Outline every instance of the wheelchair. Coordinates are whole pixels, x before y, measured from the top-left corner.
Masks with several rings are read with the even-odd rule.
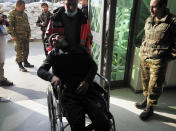
[[[47,96],[48,110],[50,123],[51,131],[63,131],[67,128],[69,128],[69,124],[66,120],[64,115],[64,111],[61,104],[62,93],[62,89],[59,85],[55,88],[52,88],[52,87],[51,83],[48,87],[47,92]],[[106,105],[105,103],[106,109],[106,114],[109,119],[110,123],[110,131],[116,131],[115,126],[115,121],[113,116],[110,112],[109,110],[110,106],[110,93],[109,95],[110,90],[110,86],[108,80],[103,76],[99,74],[96,74],[94,81],[94,83],[98,84],[98,87],[100,87],[100,91],[102,96],[102,98],[104,98]],[[87,115],[85,117],[86,129],[90,131],[94,131],[94,127],[91,121]]]

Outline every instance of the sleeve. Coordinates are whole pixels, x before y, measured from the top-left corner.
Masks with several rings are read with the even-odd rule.
[[[41,22],[42,22],[40,18],[40,16],[39,16],[36,22],[36,26],[41,27]]]
[[[31,30],[29,21],[27,13],[26,15],[28,24],[28,29],[29,33],[28,31],[29,35],[30,37],[31,35]]]
[[[91,31],[89,22],[86,18],[86,23],[81,25],[81,31],[80,35],[81,43],[84,47],[86,47],[89,53],[91,54],[91,50],[92,42],[93,37]]]
[[[51,81],[52,77],[54,76],[53,73],[49,72],[49,71],[52,66],[54,62],[54,56],[53,52],[51,52],[44,61],[43,63],[39,68],[37,72],[37,75],[41,78],[47,81]]]
[[[47,27],[45,34],[46,34],[46,37],[49,37],[53,32],[52,20],[50,18],[50,20]]]
[[[89,21],[87,19],[87,34],[88,32],[87,37],[87,45],[89,48],[89,52],[91,55],[91,51],[92,41],[93,37],[91,31]]]
[[[172,28],[172,41],[173,39],[171,50],[171,57],[172,59],[176,59],[176,36],[175,38],[176,34],[176,17],[173,21]]]
[[[15,14],[12,12],[10,12],[8,16],[9,24],[8,28],[7,26],[7,31],[12,37],[16,37],[15,26]]]
[[[93,80],[97,72],[98,67],[97,66],[97,65],[89,53],[88,55],[88,59],[90,63],[90,67],[88,72],[85,78],[84,77],[84,81],[89,82],[87,83],[91,83]]]

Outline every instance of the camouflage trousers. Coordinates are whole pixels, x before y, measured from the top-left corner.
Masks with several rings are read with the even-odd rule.
[[[17,39],[14,44],[16,53],[16,61],[17,63],[22,62],[23,62],[28,59],[29,51],[29,39]]]
[[[156,105],[159,98],[162,92],[162,83],[163,85],[165,78],[167,62],[163,62],[159,59],[154,59],[156,60],[150,59],[146,59],[148,60],[141,61],[141,66],[140,64],[141,72],[141,77],[143,89],[143,95],[146,96],[147,96],[147,105],[154,106],[152,105]]]
[[[4,63],[0,63],[0,82],[4,80],[5,79],[4,76]]]

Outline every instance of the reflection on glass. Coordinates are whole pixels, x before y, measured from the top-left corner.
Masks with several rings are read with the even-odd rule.
[[[139,9],[138,14],[139,12],[138,16],[137,25],[136,24],[137,30],[137,34],[135,40],[135,45],[138,47],[141,45],[142,39],[144,35],[144,27],[145,21],[150,14],[150,1],[148,0],[142,0],[140,3]]]
[[[100,32],[101,23],[102,17],[101,19],[101,14],[102,10],[101,12],[102,7],[101,9],[102,5],[102,0],[90,0],[90,19],[91,23],[90,24],[91,30],[97,32],[97,33]]]
[[[93,58],[95,61],[97,65],[99,65],[100,55],[100,45],[96,44],[98,43],[93,43],[92,46],[91,50],[92,54],[91,52]]]
[[[129,29],[130,19],[131,9],[133,4],[133,0],[130,1],[126,0],[118,0],[117,2],[116,17],[115,25],[114,40],[113,56],[112,67],[111,77],[111,81],[123,80],[124,79],[125,67],[126,62],[126,58],[128,43]]]

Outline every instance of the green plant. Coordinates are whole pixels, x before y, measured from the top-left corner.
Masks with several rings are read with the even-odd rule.
[[[125,65],[126,61],[126,57],[128,42],[129,29],[130,17],[131,9],[125,8],[117,8],[116,13],[115,31],[114,38],[113,58],[112,64],[112,68],[111,79],[114,80],[119,80],[123,79],[124,75]]]
[[[98,44],[94,43],[93,42],[91,50],[92,54],[91,52],[93,58],[97,64],[98,65],[99,64],[100,50],[100,46]]]

